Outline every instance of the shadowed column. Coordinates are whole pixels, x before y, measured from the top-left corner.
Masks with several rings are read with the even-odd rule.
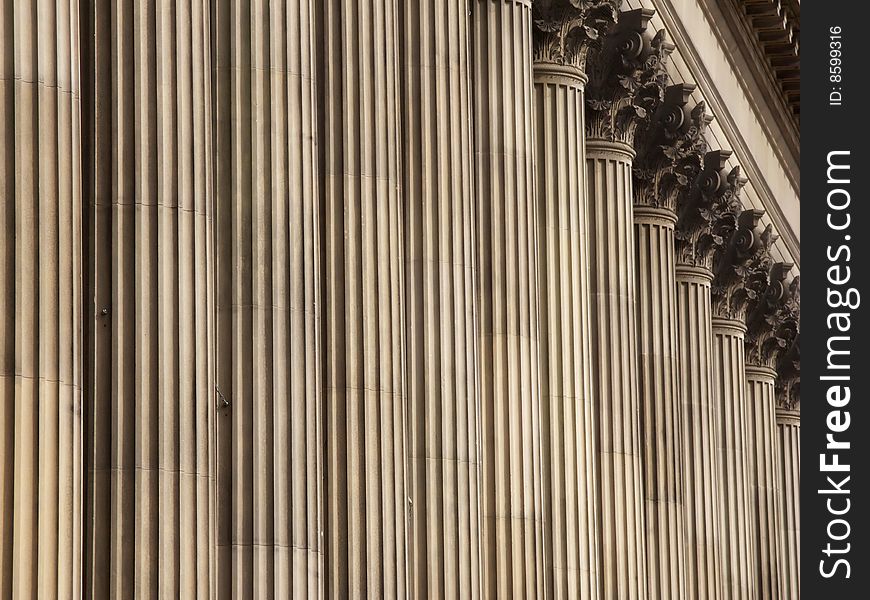
[[[480,427],[477,286],[475,212],[473,182],[469,40],[471,23],[464,0],[403,0],[404,20],[400,32],[403,42],[404,173],[407,299],[408,389],[409,545],[409,572],[412,597],[481,598],[480,468]]]
[[[535,188],[532,59],[531,0],[478,0],[472,8],[473,111],[477,224],[477,259],[480,271],[480,323],[479,332],[481,376],[482,544],[483,591],[484,598],[534,598],[544,595],[544,577],[541,412],[538,306],[539,274],[536,244],[538,216]]]
[[[92,320],[90,332],[88,486],[86,504],[86,597],[209,597],[214,564],[212,461],[214,377],[212,206],[210,31],[210,8],[204,2],[176,6],[97,2],[89,19],[88,53],[93,60],[93,160],[90,166],[90,286],[87,293]]]
[[[323,110],[320,134],[323,164],[321,198],[324,209],[323,318],[325,377],[323,382],[325,408],[326,595],[331,598],[404,597],[408,594],[407,572],[408,506],[405,439],[406,381],[404,273],[405,245],[400,160],[399,6],[396,0],[378,0],[363,3],[352,0],[331,0],[320,4],[323,51],[320,82]]]
[[[751,600],[757,597],[757,583],[754,575],[758,565],[758,549],[753,533],[752,491],[749,470],[748,437],[751,424],[745,389],[746,373],[744,347],[746,308],[751,298],[762,291],[763,283],[754,275],[759,264],[769,260],[769,249],[775,238],[769,227],[762,231],[757,226],[763,210],[742,210],[738,185],[716,220],[716,233],[723,241],[714,254],[713,308],[714,392],[719,414],[719,445],[717,451],[723,474],[722,509],[722,524],[719,539],[722,562],[722,583],[725,597]],[[745,180],[739,176],[735,182],[741,185]]]
[[[800,338],[796,327],[790,345],[780,358],[777,365],[776,398],[777,405],[776,416],[780,457],[780,487],[782,495],[782,568],[780,569],[781,589],[784,598],[800,598]],[[795,307],[796,324],[799,328],[799,282],[795,293],[797,300]]]
[[[706,146],[701,137],[711,118],[706,115],[703,102],[690,109],[687,103],[695,86],[690,83],[667,87],[661,102],[655,109],[650,120],[644,121],[638,129],[635,144],[638,155],[634,162],[634,224],[636,259],[639,376],[645,502],[648,594],[651,599],[686,598],[686,570],[684,548],[684,494],[680,437],[683,429],[681,405],[678,390],[678,362],[674,236],[677,197],[684,191]]]
[[[687,597],[700,600],[717,600],[723,598],[721,573],[722,565],[720,542],[722,522],[722,469],[719,458],[720,420],[713,389],[713,342],[711,304],[712,256],[722,238],[717,234],[718,218],[735,190],[737,169],[726,175],[725,164],[730,155],[727,151],[706,152],[698,175],[680,199],[678,210],[676,280],[677,284],[680,363],[683,367],[680,391],[683,413],[682,451],[683,455],[686,532]]]
[[[750,458],[750,478],[753,492],[754,536],[759,542],[759,558],[756,573],[760,600],[771,600],[783,597],[781,570],[783,566],[782,557],[783,509],[781,487],[782,470],[776,418],[775,367],[783,349],[788,347],[796,332],[796,294],[798,278],[790,286],[786,284],[786,277],[792,265],[788,263],[771,264],[770,259],[757,265],[755,272],[764,279],[759,292],[748,306],[746,345],[746,385],[750,424],[748,450]]]
[[[590,53],[587,69],[590,78],[586,100],[587,180],[590,270],[591,322],[595,427],[599,448],[596,467],[600,481],[596,504],[600,526],[599,546],[603,598],[630,599],[647,598],[647,577],[640,407],[636,337],[636,262],[633,222],[632,161],[635,155],[632,145],[637,125],[653,113],[667,80],[663,63],[674,47],[665,41],[663,30],[650,40],[645,29],[654,11],[641,9],[620,13],[616,26]]]
[[[0,598],[71,598],[81,594],[82,410],[82,174],[78,3],[72,2],[5,1],[0,4],[0,545]]]
[[[545,531],[546,594],[553,598],[597,598],[600,594],[597,498],[597,450],[592,382],[588,230],[585,170],[584,96],[586,56],[590,45],[616,21],[616,2],[595,2],[576,7],[574,3],[561,0],[534,2],[534,83],[538,217],[538,252],[541,272],[540,299],[542,412]]]
[[[251,1],[217,2],[214,12],[216,194],[217,383],[216,467],[217,477],[215,597],[220,598],[320,597],[324,592],[323,439],[321,304],[321,218],[316,142],[315,65],[315,3],[309,0]]]

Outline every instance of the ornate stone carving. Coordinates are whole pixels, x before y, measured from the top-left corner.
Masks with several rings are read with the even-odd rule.
[[[688,175],[693,170],[699,171],[690,184],[677,198],[678,218],[675,236],[677,244],[677,263],[687,265],[712,269],[712,255],[729,240],[723,234],[730,236],[727,227],[727,214],[739,214],[739,199],[735,200],[746,180],[740,176],[739,166],[726,173],[725,165],[732,153],[724,149],[705,153],[702,168],[695,166],[688,169]],[[686,158],[691,165],[691,156]]]
[[[777,378],[775,387],[777,407],[787,410],[800,410],[800,335],[798,327],[788,348],[784,351],[777,364]]]
[[[792,281],[789,287],[789,295],[781,308],[783,322],[782,337],[786,343],[785,348],[777,362],[776,398],[778,407],[788,410],[799,410],[800,386],[800,276],[796,276]]]
[[[718,227],[714,224],[714,234],[728,239],[727,243],[719,248],[713,257],[714,277],[712,288],[712,306],[714,315],[718,317],[739,320],[745,320],[747,304],[766,289],[768,272],[772,264],[770,249],[777,236],[770,225],[759,231],[758,224],[765,211],[754,209],[742,211],[735,219],[731,213],[724,214]]]
[[[533,4],[533,13],[534,61],[575,67],[584,73],[586,69],[586,58],[590,46],[599,42],[604,34],[616,23],[619,0],[536,0]]]
[[[767,273],[767,280],[762,293],[749,302],[747,322],[746,347],[746,363],[774,368],[783,352],[790,344],[797,332],[798,315],[796,293],[799,289],[799,279],[795,278],[790,286],[786,286],[786,277],[793,265],[789,263],[775,263]]]
[[[636,205],[665,208],[676,212],[677,196],[690,185],[700,170],[701,158],[708,149],[702,135],[713,117],[707,114],[705,105],[702,101],[690,109],[688,105],[689,96],[695,88],[694,84],[684,83],[670,86],[665,90],[663,102],[657,108],[651,119],[640,122],[635,137],[636,158],[633,163],[634,189],[634,201]]]
[[[587,110],[586,129],[587,138],[632,144],[637,123],[651,118],[657,108],[664,99],[664,91],[668,78],[664,68],[668,56],[675,47],[665,40],[665,33],[662,29],[650,40],[646,34],[648,24],[655,11],[651,9],[637,9],[620,13],[616,24],[600,43],[590,49],[587,70],[589,78],[586,99]]]

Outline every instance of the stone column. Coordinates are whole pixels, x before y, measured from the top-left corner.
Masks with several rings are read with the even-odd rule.
[[[81,594],[82,412],[82,190],[78,4],[74,2],[39,3],[25,0],[4,2],[0,11],[0,259],[0,541],[0,596],[7,598],[71,598]]]
[[[585,190],[584,90],[586,56],[589,44],[616,21],[616,2],[597,2],[577,9],[572,3],[563,0],[534,2],[534,84],[537,146],[538,252],[541,273],[540,298],[542,419],[545,528],[546,597],[557,598],[596,598],[600,596],[598,523],[595,499],[598,493],[595,424],[592,384],[587,204]]]
[[[775,386],[776,373],[775,368],[786,334],[795,324],[786,322],[785,310],[790,296],[784,280],[791,264],[778,263],[769,268],[769,262],[757,269],[767,278],[765,287],[749,305],[747,324],[746,352],[747,398],[750,424],[748,450],[750,458],[750,475],[753,492],[754,536],[759,542],[759,558],[756,573],[758,584],[758,599],[763,600],[782,598],[780,571],[782,564],[781,536],[782,532],[781,457],[777,438]]]
[[[799,405],[795,404],[793,408],[778,407],[776,413],[781,472],[780,487],[782,491],[782,524],[783,528],[782,543],[782,558],[780,574],[783,598],[800,598],[800,432],[800,414]]]
[[[640,126],[634,143],[638,154],[634,162],[634,231],[637,266],[636,272],[639,379],[646,529],[647,576],[649,599],[686,598],[686,572],[684,544],[684,513],[682,460],[680,440],[683,428],[678,381],[674,229],[676,221],[676,199],[688,180],[684,172],[704,149],[702,133],[709,121],[702,103],[691,110],[686,106],[695,85],[681,84],[666,88],[663,102],[657,107],[651,119]]]
[[[324,356],[326,507],[326,596],[332,598],[407,597],[407,518],[409,506],[405,473],[406,365],[405,345],[404,222],[400,164],[399,10],[396,0],[379,0],[363,3],[352,0],[331,0],[320,4],[323,28],[317,46],[324,48],[319,89],[325,103],[320,132],[323,166],[321,196],[324,224]]]
[[[602,594],[604,598],[623,599],[647,598],[647,574],[645,548],[644,488],[642,467],[641,420],[637,365],[635,288],[636,282],[632,206],[632,161],[635,155],[632,144],[640,116],[658,98],[640,91],[665,85],[663,61],[674,47],[664,41],[661,31],[652,42],[644,37],[653,10],[641,9],[621,13],[616,27],[590,55],[586,126],[587,144],[587,182],[590,261],[591,327],[593,366],[594,411],[599,447],[597,466],[600,485],[596,502],[599,506]]]
[[[776,436],[774,386],[775,372],[771,367],[749,364],[746,369],[747,381],[747,400],[750,407],[750,431],[749,442],[754,510],[755,536],[759,543],[759,558],[756,576],[760,599],[768,600],[779,597],[779,549],[778,542],[781,505],[780,506],[779,473],[780,467]]]
[[[324,591],[323,436],[321,325],[321,221],[316,143],[314,7],[308,0],[269,2],[218,2],[214,12],[216,194],[216,283],[217,295],[216,388],[208,400],[216,407],[216,560],[213,595],[218,598],[316,597]]]
[[[719,540],[723,564],[722,583],[727,598],[754,599],[757,595],[756,572],[758,560],[757,546],[754,534],[751,487],[748,448],[749,429],[752,425],[745,389],[746,376],[744,350],[745,323],[741,320],[713,317],[714,361],[713,365],[715,402],[719,408],[721,433],[719,457],[723,472],[723,523]]]
[[[713,390],[713,343],[711,305],[711,282],[713,278],[711,258],[716,243],[713,231],[714,216],[723,199],[731,190],[725,178],[724,164],[731,152],[718,151],[705,154],[703,169],[680,200],[677,234],[677,319],[679,354],[682,367],[680,394],[683,412],[683,431],[682,435],[686,531],[687,597],[702,600],[722,599],[720,536],[722,520],[721,497],[723,488],[721,467],[718,456],[720,421]]]
[[[404,193],[406,210],[408,389],[409,543],[408,554],[411,595],[416,598],[481,598],[480,476],[480,429],[477,287],[475,213],[472,149],[469,40],[470,26],[465,0],[404,0],[404,22],[398,31],[402,37],[404,82]]]
[[[713,308],[714,390],[720,423],[718,457],[723,472],[722,507],[723,522],[719,538],[722,561],[722,581],[725,598],[752,600],[757,597],[757,587],[754,575],[758,564],[758,554],[753,525],[752,492],[749,470],[748,437],[752,424],[745,391],[746,368],[744,350],[746,303],[758,290],[757,282],[751,277],[756,263],[767,259],[772,238],[769,228],[760,233],[756,228],[763,211],[750,210],[742,212],[738,193],[731,196],[731,208],[722,211],[717,220],[717,234],[725,242],[714,254]],[[738,171],[734,171],[737,192],[744,182]]]
[[[782,494],[782,557],[780,573],[782,598],[800,598],[800,391],[800,349],[799,338],[797,334],[789,349],[778,362],[776,388],[776,417],[780,458],[780,487]]]
[[[544,557],[542,476],[541,403],[538,309],[539,272],[537,256],[538,213],[535,186],[531,2],[527,0],[478,0],[472,10],[473,110],[477,208],[477,259],[480,271],[480,316],[482,496],[483,597],[541,597],[544,593]]]
[[[211,458],[214,397],[212,250],[212,188],[210,88],[210,8],[205,2],[175,7],[96,2],[87,24],[86,50],[94,110],[88,127],[93,146],[88,149],[87,195],[91,201],[89,209],[88,355],[88,484],[85,514],[85,597],[209,597],[213,567]]]

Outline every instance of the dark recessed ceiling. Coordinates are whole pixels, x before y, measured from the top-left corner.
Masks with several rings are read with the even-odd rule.
[[[800,0],[737,0],[737,4],[740,8],[748,26],[751,30],[766,61],[766,65],[776,81],[784,100],[797,121],[800,113],[800,64],[799,59],[800,19]]]

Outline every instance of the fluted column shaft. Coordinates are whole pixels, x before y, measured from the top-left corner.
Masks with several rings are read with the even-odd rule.
[[[638,366],[643,448],[643,461],[646,519],[647,580],[650,600],[686,598],[682,455],[680,442],[683,429],[682,414],[678,384],[675,261],[674,251],[676,214],[672,210],[642,205],[634,205],[634,231],[636,252],[638,357]]]
[[[404,54],[404,182],[407,253],[408,434],[409,498],[409,568],[411,595],[416,598],[481,598],[479,419],[477,321],[473,176],[468,49],[470,23],[464,0],[404,0],[404,23],[400,29]]]
[[[780,571],[781,559],[779,539],[782,532],[782,508],[780,490],[780,451],[778,447],[774,385],[776,373],[771,367],[748,364],[746,370],[746,391],[749,410],[750,432],[747,449],[750,460],[750,477],[753,493],[755,530],[752,535],[758,542],[758,564],[756,572],[759,600],[772,600],[781,598],[780,581]]]
[[[722,569],[722,581],[725,598],[740,600],[754,600],[758,594],[755,574],[758,562],[758,552],[754,532],[752,505],[754,501],[750,476],[750,461],[754,459],[748,452],[750,428],[754,426],[746,394],[746,373],[744,343],[746,327],[742,320],[713,317],[713,379],[715,402],[719,410],[720,440],[718,452],[723,474],[722,503],[723,524],[719,539]]]
[[[687,589],[687,598],[706,600],[722,598],[720,542],[722,482],[717,450],[719,446],[719,416],[713,389],[713,350],[711,316],[711,285],[712,274],[708,268],[678,264],[676,271],[677,293],[677,321],[679,352],[679,363],[684,367],[679,381],[683,415],[682,444],[683,448]]]
[[[481,400],[483,597],[537,598],[544,595],[543,509],[541,463],[538,303],[537,221],[538,213],[535,194],[531,11],[529,0],[478,0],[473,10],[473,55],[474,141],[477,206],[477,258],[480,270],[480,322]]]
[[[407,597],[407,495],[405,469],[406,381],[404,275],[405,244],[400,162],[399,12],[396,0],[379,0],[363,3],[352,0],[331,0],[320,5],[324,54],[321,81],[325,106],[321,128],[323,155],[322,203],[325,208],[324,299],[326,476],[326,595],[333,598]]]
[[[603,597],[617,599],[646,598],[646,574],[644,501],[636,336],[637,319],[635,301],[635,254],[633,234],[631,172],[633,152],[627,144],[588,139],[587,144],[587,185],[589,216],[590,279],[593,371],[593,387],[597,398],[594,406],[599,447],[598,474],[600,480],[599,505],[601,568]]]
[[[537,151],[538,243],[542,284],[540,288],[541,368],[544,493],[546,514],[547,592],[549,598],[596,598],[600,593],[598,565],[597,517],[595,499],[597,495],[595,427],[592,387],[587,203],[585,194],[584,75],[576,68],[540,61],[534,63]]]
[[[320,304],[320,206],[316,147],[314,3],[309,0],[270,2],[220,2],[215,11],[215,87],[217,183],[217,389],[214,400],[217,407],[217,561],[214,596],[218,598],[320,597],[324,592],[323,496],[321,311]]]
[[[212,255],[210,64],[210,10],[207,2],[174,7],[96,2],[94,9],[89,54],[94,60],[93,162],[89,166],[91,210],[89,311],[93,320],[89,338],[89,432],[85,595],[89,597],[208,597],[213,563],[211,464],[210,453],[214,399]]]
[[[776,417],[780,458],[780,486],[782,497],[782,541],[780,578],[783,598],[800,598],[800,411],[777,406]]]
[[[79,27],[77,2],[7,1],[0,3],[0,545],[0,598],[71,598],[81,593],[81,560],[82,446],[81,412],[82,408],[82,221]]]

